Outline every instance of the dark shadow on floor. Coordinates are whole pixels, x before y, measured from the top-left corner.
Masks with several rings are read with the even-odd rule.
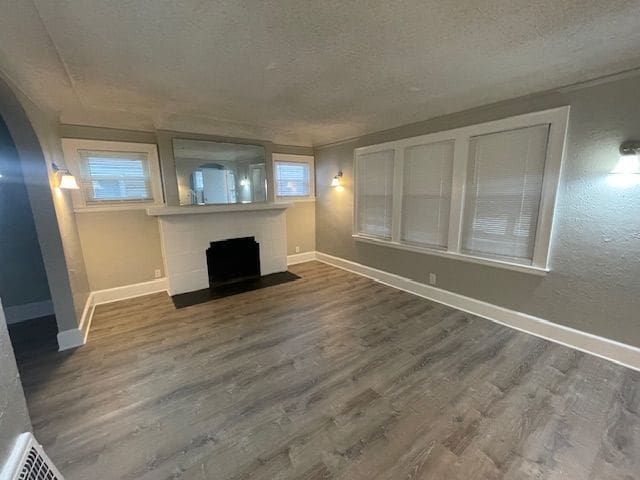
[[[14,350],[17,361],[19,365],[21,360],[41,353],[56,351],[58,350],[57,337],[58,330],[55,316],[52,315],[8,325],[9,334]]]

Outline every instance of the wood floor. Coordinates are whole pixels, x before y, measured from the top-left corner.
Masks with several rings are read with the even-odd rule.
[[[465,479],[640,479],[640,373],[408,294],[314,261],[290,268],[301,280],[176,311],[167,295],[160,294],[97,307],[88,345],[72,353],[31,352],[20,356],[20,365],[36,436],[69,480],[90,479]]]

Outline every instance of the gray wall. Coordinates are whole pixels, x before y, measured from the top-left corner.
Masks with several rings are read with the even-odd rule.
[[[16,89],[0,77],[0,114],[7,125],[20,157],[24,178],[33,214],[59,330],[61,331],[78,327],[81,316],[89,291],[85,268],[74,216],[71,207],[71,199],[68,193],[54,188],[53,161],[62,167],[64,163],[57,124],[52,117],[41,111]]]
[[[161,243],[157,218],[148,216],[145,210],[126,210],[105,212],[84,212],[75,214],[90,290],[95,291],[154,280],[156,268],[164,275],[164,266],[161,248]],[[70,138],[137,143],[158,144],[155,132],[138,131],[73,125],[60,125],[60,131],[62,138]]]
[[[17,306],[50,300],[49,288],[23,174],[19,156],[5,123],[0,116],[0,198],[0,266],[0,296],[5,307]]]
[[[159,230],[157,217],[148,217],[145,210],[131,210],[107,212],[84,212],[75,214],[90,290],[100,290],[153,280],[155,269],[160,269],[164,276],[164,268]],[[315,250],[315,209],[313,203],[296,203],[295,207],[286,210],[287,228],[288,254],[294,254],[296,245],[301,246],[301,252]],[[148,132],[70,125],[60,125],[61,137],[114,141],[146,143],[157,144],[156,132]],[[314,151],[309,147],[274,145],[273,152],[312,155]],[[174,171],[172,178],[177,178]]]
[[[316,231],[315,202],[301,201],[294,201],[294,206],[286,210],[287,238],[287,255],[292,255],[299,253],[311,252],[316,250]],[[309,147],[282,145],[273,145],[273,153],[289,154],[296,155],[314,155],[313,148]],[[296,252],[296,247],[300,247],[300,251]]]
[[[145,210],[133,210],[102,212],[85,212],[76,214],[77,221],[90,288],[94,291],[149,281],[155,279],[155,270],[159,269],[163,277],[164,270],[158,222],[157,217],[148,216]]]
[[[0,470],[10,454],[17,436],[22,433],[31,430],[31,424],[22,387],[16,365],[13,349],[8,336],[2,305],[0,303]]]
[[[315,202],[305,201],[295,201],[292,206],[286,210],[287,246],[287,255],[308,252],[316,250],[315,233]],[[299,247],[299,252],[296,252],[296,247]]]
[[[564,89],[493,105],[365,136],[352,140],[316,149],[316,234],[317,250],[426,283],[429,271],[437,274],[438,287],[505,307],[530,314],[564,325],[640,347],[640,324],[638,318],[640,279],[640,186],[624,189],[612,187],[607,182],[608,174],[619,158],[618,147],[625,140],[640,139],[640,77],[632,76],[594,85]],[[571,105],[566,157],[563,166],[555,216],[550,254],[551,273],[543,277],[357,242],[352,239],[353,189],[353,148],[488,121],[563,105]],[[339,168],[343,170],[345,188],[341,192],[328,186]]]

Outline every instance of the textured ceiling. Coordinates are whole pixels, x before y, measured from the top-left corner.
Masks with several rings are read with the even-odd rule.
[[[572,83],[640,66],[640,2],[636,0],[361,0],[344,1],[290,0],[273,1],[135,0],[0,0],[0,70],[37,104],[58,112],[61,122],[143,129],[158,128],[260,138],[288,144],[317,145]]]

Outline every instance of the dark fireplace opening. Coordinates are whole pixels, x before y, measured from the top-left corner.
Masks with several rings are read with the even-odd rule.
[[[243,237],[224,240],[220,241],[210,242],[210,246],[206,251],[209,281],[210,288],[214,288],[225,285],[242,281],[260,278],[261,274],[260,267],[260,258],[259,243],[255,241],[255,237]]]
[[[255,237],[245,237],[211,242],[206,252],[209,281],[209,288],[194,291],[171,296],[176,308],[183,308],[243,293],[287,283],[299,279],[300,277],[288,271],[278,272],[261,276],[259,243],[255,241]]]

